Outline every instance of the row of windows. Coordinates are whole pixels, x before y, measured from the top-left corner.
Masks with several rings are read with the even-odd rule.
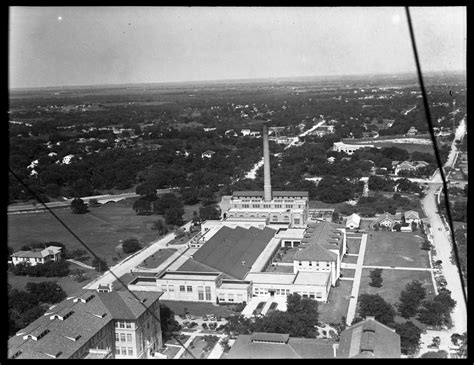
[[[285,204],[284,206],[287,209],[294,209],[292,208],[298,209],[302,209],[303,207],[302,205],[298,204]],[[274,204],[274,208],[276,209],[280,209],[283,208],[283,205],[284,204]],[[252,208],[262,208],[262,204],[252,204]],[[271,204],[263,204],[263,208],[269,209],[271,208]],[[250,204],[244,204],[246,203],[242,204],[242,208],[250,208]]]
[[[131,322],[125,321],[116,321],[115,323],[115,327],[118,328],[124,328],[131,329],[132,327]]]
[[[129,356],[133,356],[133,348],[131,347],[116,347],[115,354],[118,355],[127,355],[127,348],[128,350],[128,354]]]
[[[278,289],[271,289],[269,290],[274,290],[274,293],[277,295],[289,295],[290,293],[290,289],[276,288]],[[264,295],[268,293],[268,291],[267,289],[259,288],[258,287],[254,289],[255,294],[258,295]]]
[[[315,266],[320,266],[320,264],[317,260],[315,263]],[[330,267],[330,262],[326,262],[326,267]],[[313,262],[311,261],[309,261],[309,266],[313,266]],[[302,261],[299,261],[299,266],[302,266]],[[323,263],[322,261],[321,266],[323,266],[324,262]]]
[[[116,342],[132,342],[132,334],[128,333],[127,334],[123,333],[115,333],[115,338]]]
[[[227,301],[224,293],[220,293],[218,297],[219,301],[226,302],[234,302],[234,294],[227,294]],[[236,294],[237,302],[242,302],[243,300],[243,294]]]

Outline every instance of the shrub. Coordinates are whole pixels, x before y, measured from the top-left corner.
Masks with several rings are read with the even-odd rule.
[[[123,242],[122,245],[123,252],[127,254],[129,253],[133,253],[141,249],[141,246],[138,240],[134,238],[130,239],[128,239]]]

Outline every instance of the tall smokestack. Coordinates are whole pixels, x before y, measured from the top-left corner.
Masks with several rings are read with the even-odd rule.
[[[271,201],[272,199],[271,185],[270,164],[269,144],[268,133],[268,123],[267,121],[263,123],[263,144],[264,166],[264,201]]]

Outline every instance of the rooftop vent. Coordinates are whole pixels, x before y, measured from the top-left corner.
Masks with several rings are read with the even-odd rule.
[[[107,314],[108,313],[100,313],[102,314],[94,313],[89,313],[96,317],[100,318],[104,318]]]
[[[75,342],[76,341],[80,338],[81,338],[81,335],[64,335],[64,337],[70,340]]]
[[[37,341],[43,337],[48,333],[50,332],[49,329],[45,329],[40,332],[41,331],[34,331],[29,334],[23,336],[23,338],[24,340],[31,339],[35,341]]]
[[[42,352],[46,355],[52,358],[58,358],[62,353],[62,351],[59,351],[54,353]]]
[[[83,303],[87,303],[88,302],[92,299],[94,298],[94,294],[91,294],[87,296],[83,296],[75,298],[73,301],[76,303],[79,301]]]
[[[74,312],[70,310],[68,311],[61,311],[50,316],[50,318],[51,320],[58,319],[63,321],[70,317]]]

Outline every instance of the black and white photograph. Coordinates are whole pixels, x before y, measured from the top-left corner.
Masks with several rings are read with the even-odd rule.
[[[8,125],[7,278],[8,331],[6,359],[220,359],[467,359],[467,204],[468,200],[467,99],[467,6],[440,6],[8,6]]]

